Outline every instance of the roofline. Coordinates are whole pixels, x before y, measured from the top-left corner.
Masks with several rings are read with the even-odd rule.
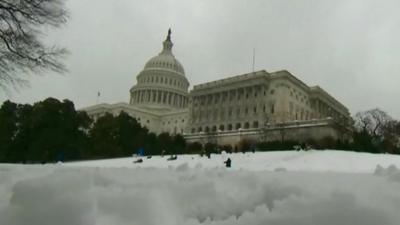
[[[260,77],[265,76],[270,74],[265,70],[258,70],[260,71],[256,71],[249,73],[242,74],[225,78],[212,81],[199,84],[193,86],[193,89],[190,91],[200,90],[210,88],[215,86],[216,85],[225,84],[229,84],[240,81],[243,78],[249,78]]]

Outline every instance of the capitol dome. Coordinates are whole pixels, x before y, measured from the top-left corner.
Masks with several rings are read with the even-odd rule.
[[[189,83],[185,76],[184,68],[181,64],[175,57],[172,52],[173,44],[171,40],[171,30],[169,30],[166,40],[163,43],[163,49],[158,55],[153,57],[145,64],[144,68],[137,76],[137,84],[132,87],[130,91],[131,93],[131,100],[129,104],[141,106],[145,108],[168,110],[176,108],[183,108],[187,107],[188,101],[188,93]]]
[[[185,74],[184,69],[181,64],[174,56],[171,51],[172,50],[166,50],[165,46],[163,50],[159,55],[158,55],[150,59],[145,65],[144,70],[150,70],[159,69],[168,70],[172,70],[177,73],[184,76]]]

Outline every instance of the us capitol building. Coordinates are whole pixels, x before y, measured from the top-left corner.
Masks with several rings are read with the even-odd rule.
[[[172,134],[182,134],[188,142],[198,141],[202,143],[210,142],[234,145],[244,139],[251,141],[297,140],[305,142],[310,139],[316,140],[328,137],[344,140],[350,139],[350,125],[352,121],[348,109],[342,104],[318,86],[308,86],[289,72],[285,70],[270,73],[264,70],[233,76],[228,78],[195,85],[192,90],[188,90],[190,85],[182,65],[175,57],[172,52],[171,30],[169,30],[161,52],[146,63],[143,70],[137,75],[137,84],[130,89],[130,103],[99,104],[82,109],[95,119],[107,113],[118,114],[123,111],[129,114],[150,131],[156,133],[168,132]]]

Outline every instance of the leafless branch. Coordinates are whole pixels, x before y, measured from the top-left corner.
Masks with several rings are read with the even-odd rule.
[[[41,73],[45,71],[54,71],[60,73],[66,72],[66,68],[60,61],[67,52],[65,49],[54,46],[47,46],[39,39],[42,35],[42,30],[47,27],[58,27],[67,21],[68,15],[65,9],[65,0],[0,0],[0,88],[5,90],[9,87],[16,88],[27,84],[26,75],[32,73]]]

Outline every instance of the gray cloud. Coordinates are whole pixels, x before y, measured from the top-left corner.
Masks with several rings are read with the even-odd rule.
[[[353,113],[375,107],[380,107],[396,118],[400,118],[400,107],[395,103],[400,92],[397,87],[400,83],[400,65],[396,62],[400,55],[400,34],[396,28],[400,26],[400,17],[396,11],[400,6],[400,2],[393,0],[381,2],[371,0],[335,1],[283,1],[279,0],[231,1],[227,0],[215,1],[209,0],[199,1],[193,0],[143,1],[69,0],[68,4],[71,14],[71,19],[67,25],[60,30],[52,31],[48,38],[49,42],[66,46],[72,53],[66,61],[70,71],[67,76],[50,75],[31,78],[31,89],[24,89],[10,97],[14,101],[31,103],[50,96],[72,99],[79,108],[95,104],[97,91],[101,91],[101,102],[112,102],[129,101],[129,88],[136,83],[135,77],[143,67],[146,61],[160,51],[162,42],[169,27],[173,30],[172,39],[175,44],[174,53],[184,66],[191,85],[249,72],[252,68],[252,50],[256,48],[256,70],[264,69],[271,72],[285,68],[310,85],[319,85],[345,104]]]

